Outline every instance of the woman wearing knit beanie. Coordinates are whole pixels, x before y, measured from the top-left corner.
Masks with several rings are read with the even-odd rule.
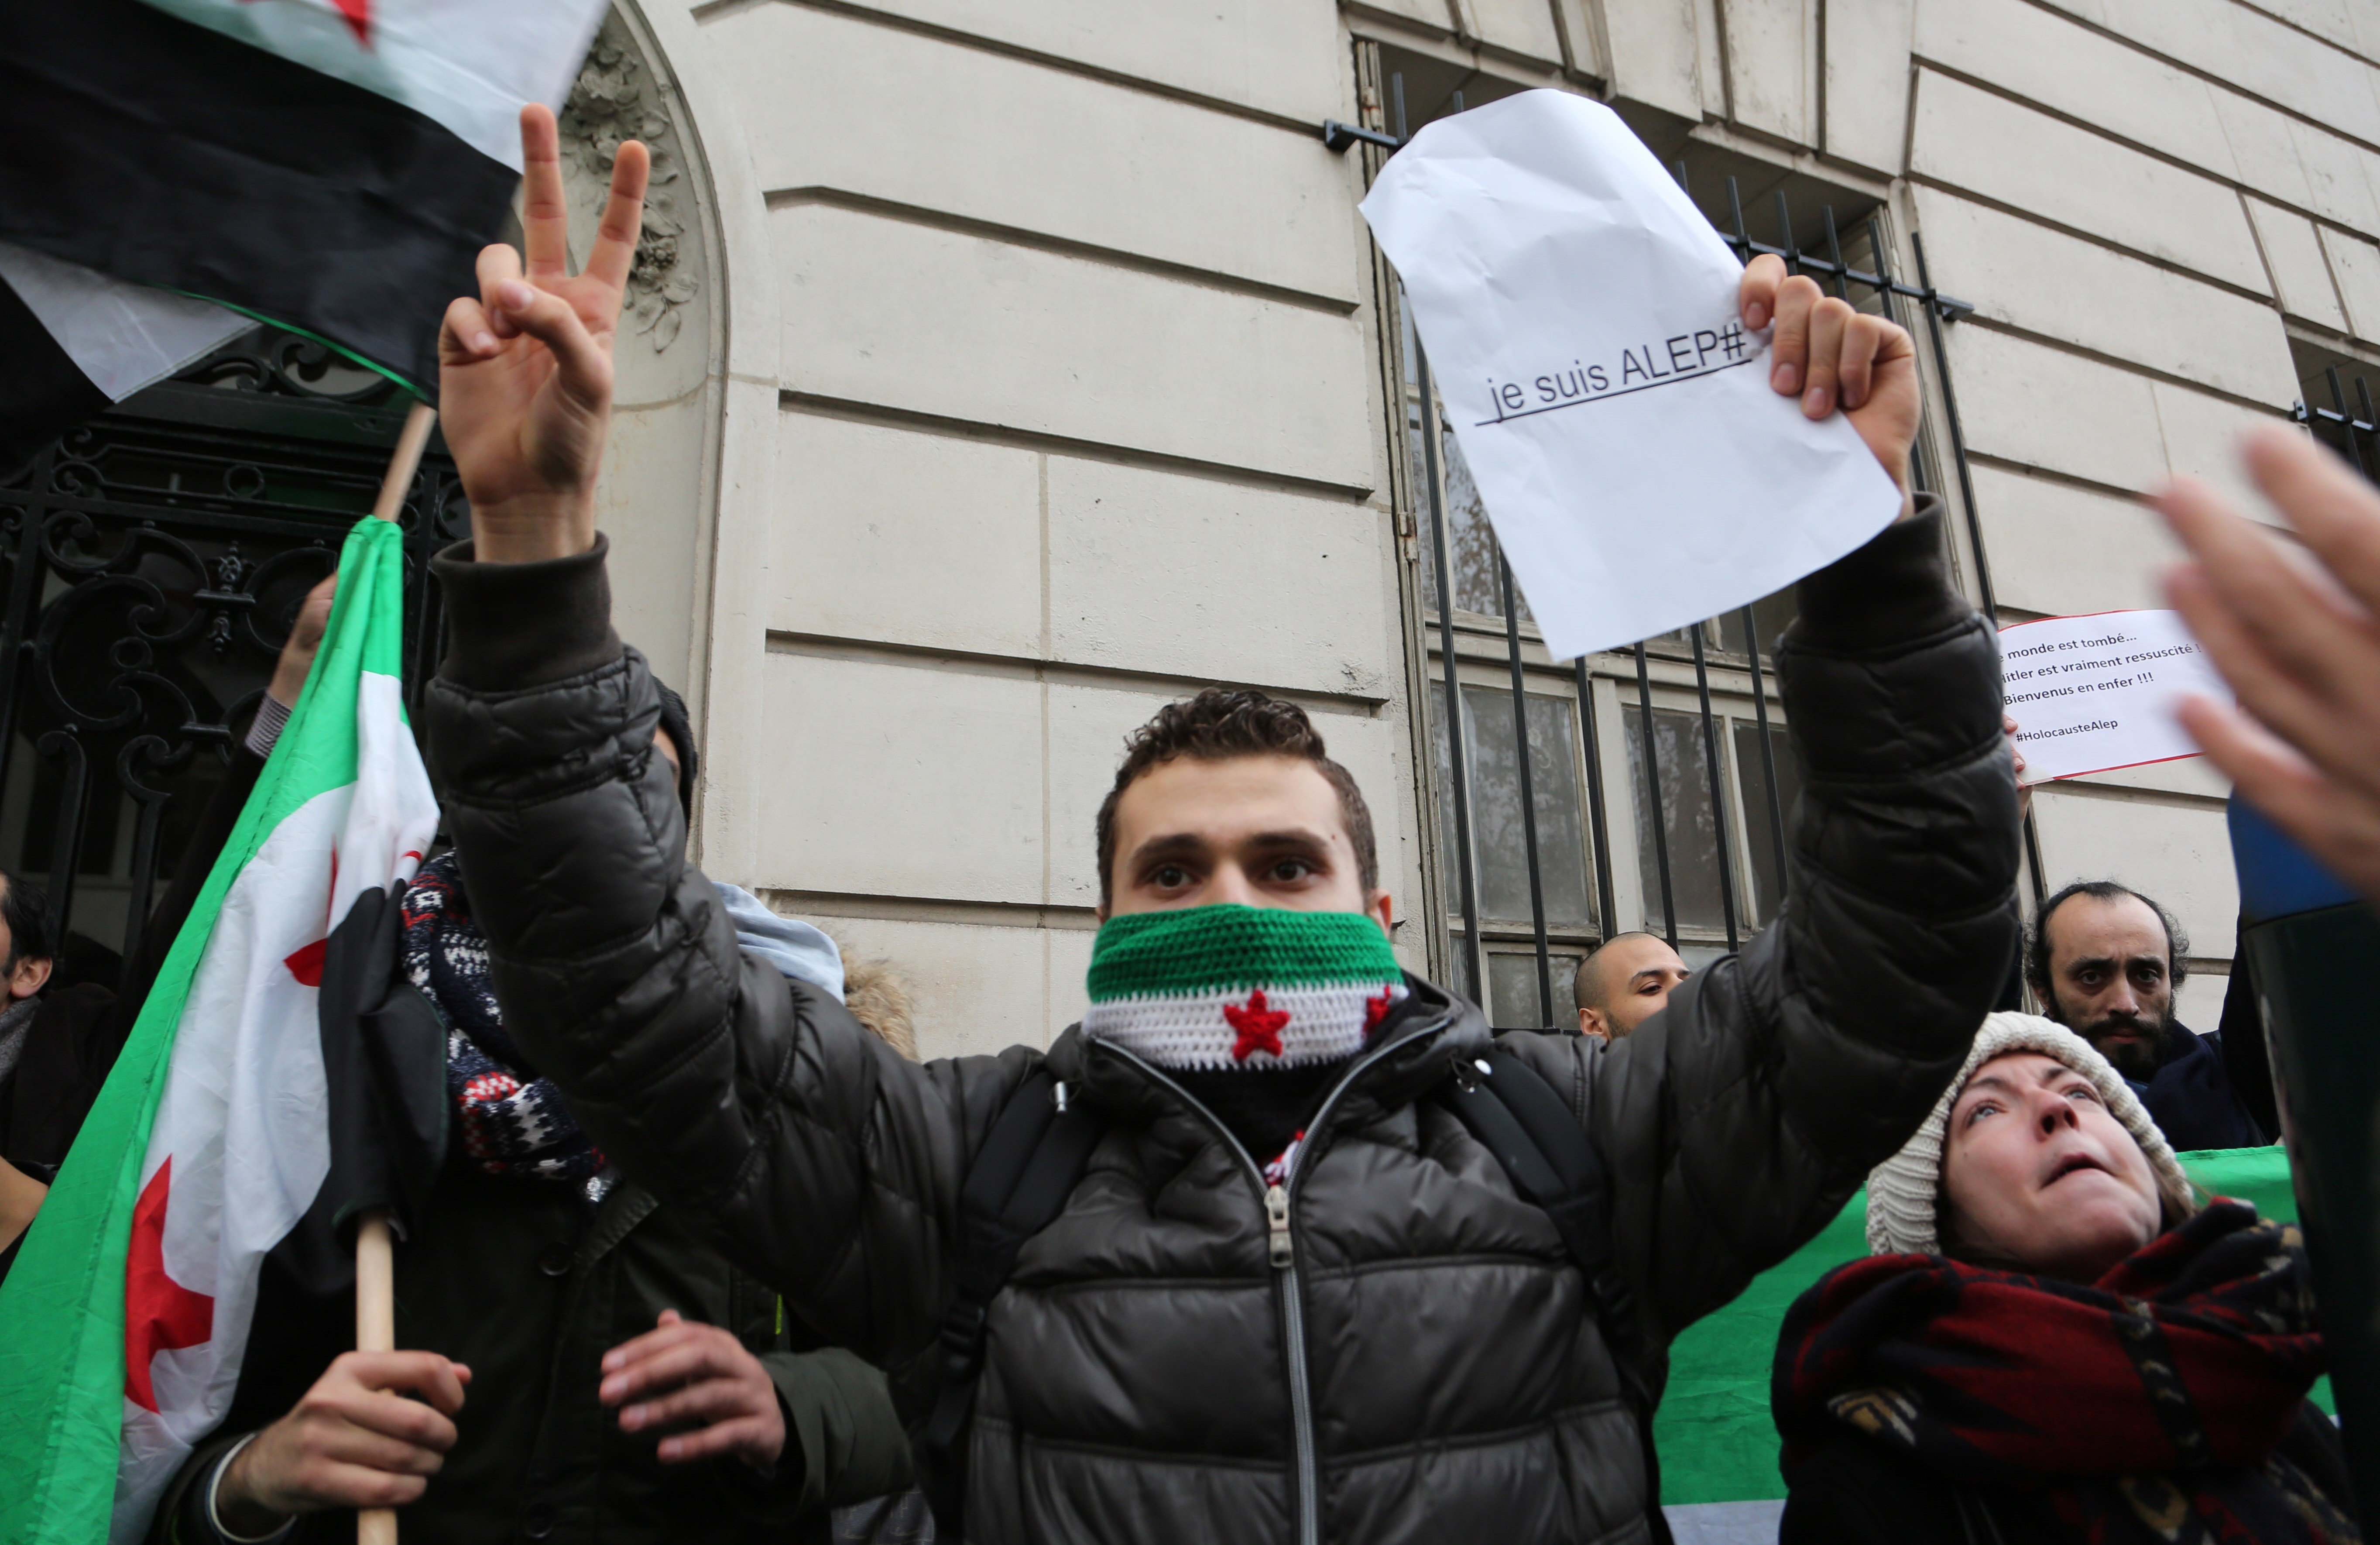
[[[1874,1255],[1831,1272],[1794,1304],[1782,1328],[1771,1388],[1790,1493],[1779,1541],[2358,1541],[2336,1429],[2303,1396],[2324,1366],[2302,1243],[2296,1227],[2260,1220],[2245,1203],[2218,1198],[2201,1208],[2169,1146],[2119,1074],[2081,1038],[2042,1017],[2003,1012],[1986,1019],[1964,1064],[1914,1137],[1869,1176],[1866,1233]]]

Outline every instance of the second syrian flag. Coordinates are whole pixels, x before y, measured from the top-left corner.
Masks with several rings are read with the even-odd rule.
[[[575,79],[607,0],[30,0],[0,10],[0,356],[11,368],[0,389],[0,471],[77,407],[87,413],[203,355],[246,325],[236,312],[273,322],[339,346],[426,396],[435,388],[435,329],[451,298],[476,292],[475,254],[500,233],[521,171],[516,116],[530,101],[558,107]]]
[[[127,1545],[143,1536],[161,1492],[191,1450],[226,1415],[243,1362],[262,1262],[316,1210],[334,1172],[342,1102],[322,985],[326,954],[336,964],[350,919],[385,918],[390,887],[411,877],[436,830],[437,809],[400,701],[402,535],[394,523],[366,518],[346,538],[330,626],[304,691],[0,1291],[0,1447],[8,1478],[0,1488],[0,1540],[12,1545]]]

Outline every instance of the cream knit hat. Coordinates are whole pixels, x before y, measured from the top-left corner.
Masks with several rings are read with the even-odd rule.
[[[1938,1254],[1937,1218],[1945,1135],[1951,1107],[1977,1069],[1993,1058],[2014,1052],[2040,1052],[2066,1064],[2093,1083],[2107,1109],[2136,1140],[2161,1183],[2171,1183],[2186,1195],[2190,1185],[2170,1147],[2126,1081],[2104,1056],[2075,1033],[2043,1017],[2014,1012],[1996,1012],[1986,1017],[1964,1063],[1922,1125],[1900,1151],[1872,1171],[1867,1183],[1866,1235],[1872,1254]]]

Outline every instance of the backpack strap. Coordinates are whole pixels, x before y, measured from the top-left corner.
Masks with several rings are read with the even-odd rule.
[[[1661,1509],[1659,1467],[1652,1424],[1665,1369],[1645,1334],[1637,1306],[1614,1255],[1609,1210],[1609,1178],[1602,1154],[1562,1097],[1533,1067],[1500,1045],[1458,1052],[1441,1097],[1472,1135],[1495,1157],[1524,1198],[1546,1211],[1584,1277],[1591,1308],[1614,1356],[1625,1400],[1639,1429],[1649,1487],[1648,1525],[1656,1540],[1667,1542],[1672,1538]]]
[[[959,1195],[957,1291],[943,1318],[938,1344],[943,1366],[938,1393],[922,1435],[923,1484],[939,1520],[956,1535],[965,1490],[964,1443],[982,1362],[989,1306],[1008,1281],[1024,1243],[1056,1219],[1071,1196],[1104,1125],[1087,1110],[1066,1108],[1064,1085],[1038,1065],[1013,1091],[978,1151]]]

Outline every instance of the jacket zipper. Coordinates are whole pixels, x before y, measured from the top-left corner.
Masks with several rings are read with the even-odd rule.
[[[1236,1137],[1186,1090],[1153,1064],[1126,1049],[1110,1042],[1108,1047],[1178,1096],[1219,1134],[1241,1162],[1262,1193],[1268,1222],[1269,1260],[1274,1271],[1288,1354],[1297,1476],[1300,1545],[1319,1545],[1318,1467],[1299,1282],[1291,1226],[1292,1191],[1302,1167],[1294,1164],[1282,1183],[1270,1183]],[[1374,1061],[1439,1027],[1432,1027],[1373,1050],[1357,1060],[1333,1087],[1305,1130],[1308,1140],[1319,1134],[1341,1095]]]

